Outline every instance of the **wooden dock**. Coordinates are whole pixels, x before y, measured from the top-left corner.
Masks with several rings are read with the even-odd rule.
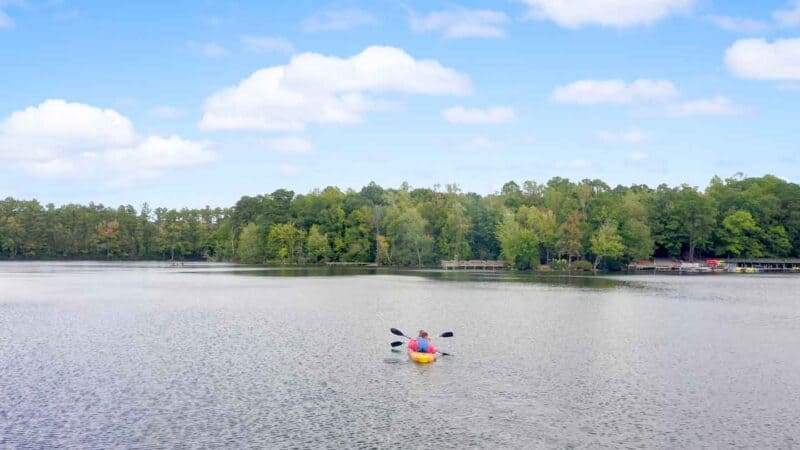
[[[719,261],[727,267],[727,272],[742,273],[777,272],[792,272],[796,273],[800,272],[800,258],[733,258]]]
[[[509,266],[508,262],[503,260],[441,260],[440,265],[443,270],[494,270],[507,269]]]
[[[651,260],[641,260],[633,262],[628,265],[628,271],[649,271],[654,273],[663,272],[683,274],[700,273],[716,273],[720,272],[739,273],[784,272],[800,273],[800,258],[744,258],[722,259],[711,259],[701,262],[688,262],[666,258],[658,258]]]

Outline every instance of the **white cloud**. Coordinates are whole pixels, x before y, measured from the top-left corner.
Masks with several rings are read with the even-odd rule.
[[[390,47],[370,47],[347,59],[312,53],[304,53],[293,57],[287,65],[269,67],[257,71],[236,85],[225,88],[205,99],[203,116],[199,125],[202,130],[234,130],[238,129],[294,131],[301,130],[308,124],[350,124],[360,122],[365,112],[381,108],[382,103],[369,98],[366,94],[381,93],[394,93],[428,95],[459,95],[471,92],[470,77],[443,66],[436,60],[417,60],[401,49]]]
[[[313,152],[314,146],[311,142],[303,138],[296,136],[288,136],[285,137],[268,140],[266,144],[268,149],[277,153],[297,155],[300,154],[308,154]]]
[[[242,36],[240,40],[244,48],[249,51],[263,53],[269,53],[273,52],[278,53],[284,53],[291,54],[295,52],[294,46],[285,38],[281,37],[255,36]]]
[[[597,25],[620,28],[650,24],[676,13],[689,11],[696,0],[520,0],[530,7],[530,17],[539,20],[550,20],[563,27],[572,28],[579,28],[586,25]]]
[[[754,38],[739,40],[726,50],[725,61],[730,71],[738,77],[752,79],[777,80],[791,81],[800,80],[800,38],[784,39],[778,39],[771,43],[763,39]]]
[[[99,178],[111,181],[116,184],[156,176],[168,169],[202,164],[214,159],[217,155],[210,149],[211,143],[186,140],[177,136],[165,138],[157,136],[140,137],[135,134],[130,120],[112,109],[103,109],[80,103],[72,103],[61,100],[47,100],[40,104],[14,112],[0,123],[0,160],[15,164],[34,176],[47,177],[64,177]]]
[[[508,16],[502,12],[487,10],[455,9],[457,10],[432,12],[424,16],[411,15],[410,22],[412,30],[416,32],[438,32],[447,38],[493,38],[505,36],[504,26],[509,22]]]
[[[134,147],[108,150],[99,156],[104,166],[115,172],[115,184],[125,184],[136,179],[157,177],[164,169],[189,167],[204,164],[214,160],[218,157],[210,148],[211,144],[207,141],[190,141],[175,135],[169,137],[149,136]]]
[[[30,161],[24,161],[20,162],[20,166],[26,172],[37,177],[44,178],[61,178],[73,175],[76,171],[75,163],[70,160],[56,158],[50,160],[38,161],[34,160]]]
[[[160,105],[162,106],[157,106],[149,110],[148,114],[153,117],[163,119],[175,119],[183,116],[186,113],[181,109],[167,105]]]
[[[667,107],[666,111],[667,115],[678,117],[703,116],[723,116],[738,115],[743,113],[747,110],[742,106],[737,104],[728,98],[723,96],[718,96],[711,98],[688,101],[671,105]]]
[[[300,167],[293,165],[284,163],[280,165],[278,169],[281,174],[283,175],[292,176],[290,175],[295,175],[301,172],[301,171]]]
[[[209,58],[220,58],[226,56],[228,53],[227,49],[213,42],[203,43],[192,41],[188,41],[186,45],[190,50],[198,52]]]
[[[713,15],[707,18],[718,27],[725,30],[750,34],[766,32],[770,28],[769,24],[763,21],[748,18]]]
[[[557,86],[551,97],[555,101],[561,103],[569,103],[585,105],[602,104],[610,104],[625,105],[645,103],[662,102],[672,99],[678,95],[678,90],[670,81],[660,80],[638,79],[631,83],[616,79],[614,80],[580,80],[565,86]]]
[[[723,96],[718,96],[711,98],[679,102],[675,100],[680,95],[678,90],[670,81],[658,80],[639,79],[630,84],[620,80],[581,80],[565,86],[557,86],[550,98],[557,102],[584,105],[608,104],[623,105],[659,105],[654,112],[659,115],[665,115],[675,117],[680,117],[704,115],[708,116],[737,115],[746,111],[744,107]],[[598,139],[623,141],[619,135],[600,133]]]
[[[484,109],[476,108],[466,108],[462,106],[455,106],[444,110],[443,109],[442,114],[446,121],[453,124],[494,124],[505,123],[515,120],[515,115],[514,111],[511,107],[503,106],[495,106]]]
[[[345,30],[360,26],[373,25],[377,23],[377,19],[371,14],[365,11],[358,9],[346,9],[342,10],[335,10],[322,12],[310,17],[303,22],[303,29],[310,32],[321,31],[338,31]]]
[[[10,29],[14,27],[15,25],[14,21],[7,15],[4,11],[0,10],[0,29]]]
[[[642,152],[635,152],[630,155],[631,160],[632,160],[636,162],[642,162],[648,160],[651,156],[647,154]]]
[[[792,5],[791,9],[785,10],[778,10],[773,13],[773,17],[779,26],[784,27],[793,27],[800,26],[800,0],[795,0],[790,4]]]
[[[79,103],[69,103],[63,100],[48,100],[38,105],[14,112],[0,124],[0,155],[10,156],[20,159],[44,159],[51,160],[78,150],[118,147],[129,145],[135,141],[135,135],[131,121],[112,109],[102,109]]]
[[[638,129],[631,129],[631,130],[620,132],[614,132],[602,131],[596,134],[596,138],[602,142],[617,143],[624,143],[635,144],[643,142],[649,139],[648,134]]]

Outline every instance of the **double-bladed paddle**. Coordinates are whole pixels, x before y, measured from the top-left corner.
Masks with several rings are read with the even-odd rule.
[[[392,334],[404,337],[408,339],[412,339],[401,331],[395,328],[391,328],[390,330]],[[447,338],[455,336],[453,335],[455,334],[451,331],[446,331],[448,332],[443,332],[439,337],[443,338]]]

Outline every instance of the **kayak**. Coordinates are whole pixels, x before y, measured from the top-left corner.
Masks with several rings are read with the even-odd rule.
[[[436,359],[436,353],[427,353],[421,352],[409,351],[408,354],[410,359],[416,363],[425,364],[434,362]]]

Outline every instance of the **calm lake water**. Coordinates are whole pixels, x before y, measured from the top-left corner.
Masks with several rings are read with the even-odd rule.
[[[499,274],[352,271],[344,272],[252,269],[219,265],[194,265],[175,268],[154,264],[45,263],[0,263],[0,447],[165,448],[188,447],[438,448],[629,447],[799,447],[800,438],[800,275],[646,276],[576,278]],[[422,327],[436,333],[453,330],[455,338],[434,340],[440,349],[454,354],[426,367],[408,362],[406,354],[390,352],[390,326],[411,333]]]

